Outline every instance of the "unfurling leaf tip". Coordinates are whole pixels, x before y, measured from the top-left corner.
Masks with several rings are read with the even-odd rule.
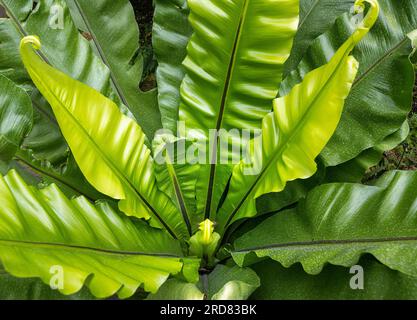
[[[25,36],[25,37],[21,39],[20,45],[20,49],[21,48],[27,44],[31,44],[32,46],[35,50],[39,50],[41,47],[41,43],[39,37],[35,35],[31,35],[29,36]]]

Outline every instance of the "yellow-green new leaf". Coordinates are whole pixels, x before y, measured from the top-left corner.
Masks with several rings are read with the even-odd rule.
[[[23,140],[32,128],[33,122],[33,113],[32,104],[30,98],[24,90],[9,79],[1,74],[0,75],[0,159],[7,161],[11,159],[22,144]]]
[[[224,204],[217,217],[218,227],[220,231],[232,222],[240,218],[256,215],[255,199],[262,195],[271,192],[281,192],[285,187],[287,182],[300,178],[304,179],[312,176],[317,170],[315,159],[320,153],[333,134],[339,122],[342,113],[344,102],[349,93],[358,69],[358,62],[349,54],[376,21],[379,8],[376,1],[370,0],[371,8],[364,20],[360,23],[358,28],[336,53],[329,63],[307,74],[302,83],[294,87],[288,95],[274,100],[273,111],[263,119],[261,138],[252,141],[254,153],[250,164],[242,162],[234,167],[229,193]],[[356,3],[359,8],[364,7],[364,1],[360,0]]]
[[[130,219],[117,213],[105,201],[94,206],[83,197],[70,200],[53,184],[41,190],[27,185],[15,171],[11,171],[4,177],[0,177],[0,197],[2,201],[0,208],[0,262],[8,272],[17,277],[39,277],[47,284],[53,284],[62,294],[72,294],[79,291],[85,284],[95,296],[102,298],[117,294],[121,298],[130,297],[143,283],[145,291],[156,292],[169,276],[181,272],[183,265],[181,247],[178,241],[174,240],[163,231],[150,227],[144,222],[133,223]]]
[[[119,208],[128,215],[147,219],[152,217],[153,225],[166,228],[171,235],[176,238],[181,238],[187,235],[187,230],[181,215],[168,197],[157,189],[155,177],[153,171],[153,161],[149,150],[144,143],[145,136],[138,124],[120,112],[116,104],[95,90],[46,64],[37,54],[35,50],[40,48],[40,40],[34,36],[29,36],[22,39],[20,49],[23,62],[34,83],[50,104],[56,117],[62,132],[69,145],[78,165],[86,178],[97,190],[115,199],[120,199]]]

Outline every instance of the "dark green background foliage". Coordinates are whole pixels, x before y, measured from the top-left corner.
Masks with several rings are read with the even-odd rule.
[[[364,267],[366,274],[365,281],[366,291],[351,290],[349,286],[350,275],[345,268],[336,266],[327,266],[321,274],[316,276],[306,274],[300,265],[294,265],[288,271],[279,264],[268,259],[263,262],[257,264],[252,268],[260,275],[262,286],[252,295],[253,299],[365,299],[417,299],[417,281],[413,278],[405,275],[397,271],[389,270],[370,256],[363,256],[359,263]],[[406,140],[392,150],[384,152],[383,156],[379,163],[367,171],[363,179],[364,183],[370,183],[384,173],[391,170],[417,170],[417,82],[416,82],[413,107],[409,115],[408,120],[410,127],[410,132]],[[141,41],[144,48],[143,52],[147,62],[147,66],[142,84],[143,89],[154,86],[154,75],[156,64],[152,54],[152,23],[153,9],[151,0],[130,0],[134,7],[141,32]]]

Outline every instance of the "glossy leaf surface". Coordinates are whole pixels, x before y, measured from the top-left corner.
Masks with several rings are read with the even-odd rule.
[[[152,294],[147,298],[150,300],[181,300],[185,299],[196,300],[201,300],[205,299],[212,300],[245,300],[260,286],[259,278],[254,271],[249,268],[241,268],[237,266],[233,266],[217,265],[213,271],[209,274],[202,275],[198,284],[192,284],[173,279],[166,281],[157,294]]]
[[[210,300],[246,300],[260,284],[259,279],[255,272],[249,268],[241,268],[237,266],[233,266],[217,265],[215,269],[209,274],[206,281],[203,276],[199,284],[200,288],[204,291]]]
[[[0,299],[3,300],[82,300],[90,300],[95,298],[91,295],[86,288],[75,294],[66,296],[61,294],[58,290],[53,290],[39,279],[33,278],[17,278],[10,275],[5,270],[0,268]]]

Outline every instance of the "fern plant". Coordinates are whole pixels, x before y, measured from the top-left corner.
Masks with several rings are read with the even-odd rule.
[[[9,17],[0,20],[0,171],[0,263],[0,295],[4,298],[104,298],[116,295],[120,298],[177,299],[378,298],[416,297],[417,267],[415,260],[417,225],[416,195],[417,175],[413,172],[392,171],[367,185],[360,183],[366,170],[379,162],[383,152],[401,143],[408,135],[407,115],[411,108],[415,77],[412,60],[417,25],[416,0],[327,0],[317,1],[299,0],[156,0],[153,27],[153,47],[158,66],[156,72],[157,88],[146,92],[139,89],[144,65],[134,13],[129,1],[44,0],[0,0]],[[368,274],[364,291],[347,290],[350,267],[360,264]],[[39,286],[38,296],[29,296],[27,285]],[[41,278],[42,282],[19,278]]]

